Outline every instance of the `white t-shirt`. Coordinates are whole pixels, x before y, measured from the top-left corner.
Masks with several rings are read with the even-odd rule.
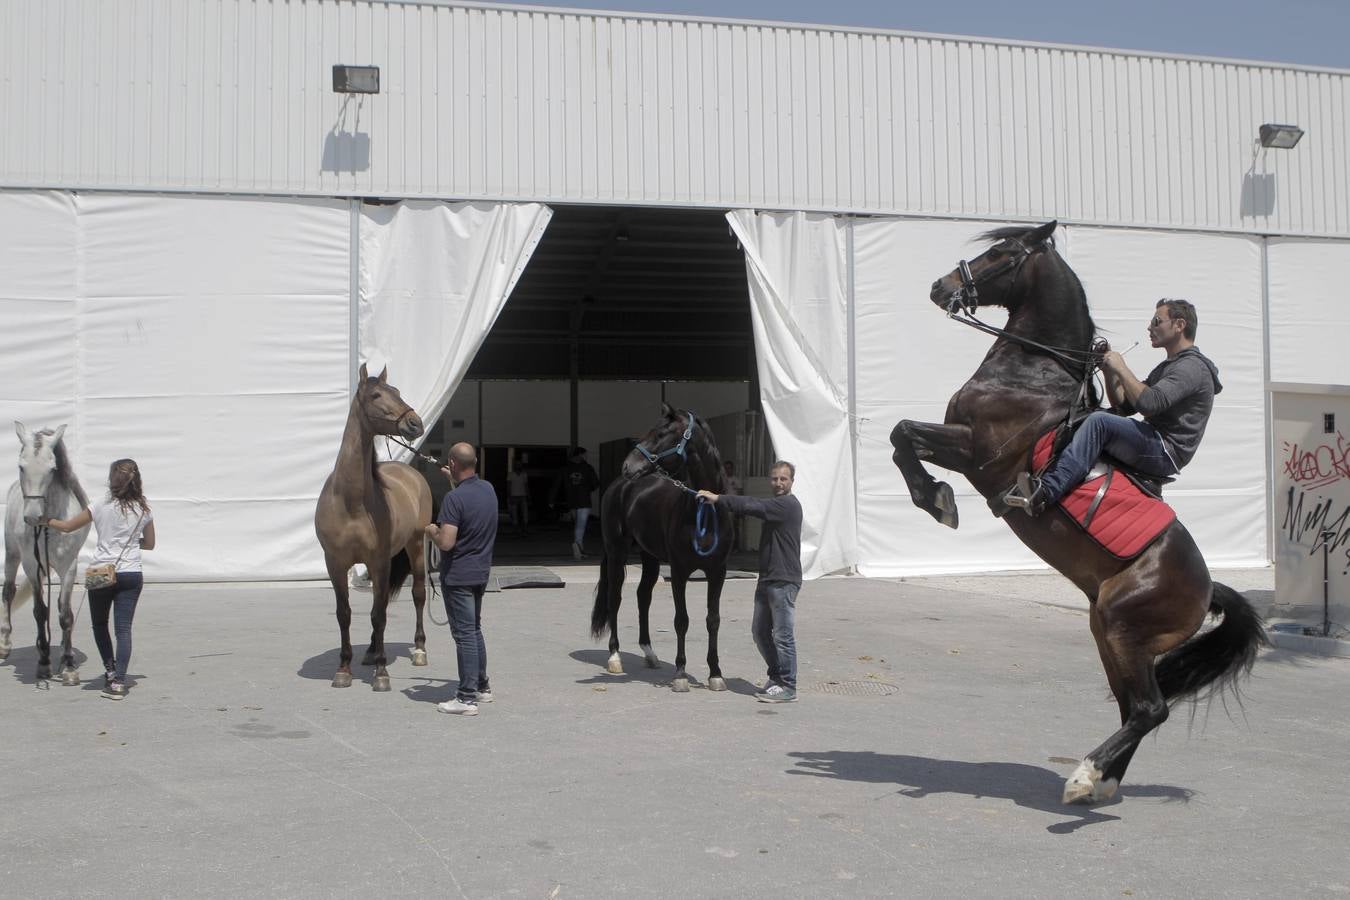
[[[142,561],[140,541],[146,527],[153,519],[152,512],[146,512],[142,519],[140,509],[133,505],[130,511],[124,511],[116,501],[106,498],[92,502],[89,507],[96,531],[97,541],[92,562],[98,564],[117,562],[116,572],[142,572]]]

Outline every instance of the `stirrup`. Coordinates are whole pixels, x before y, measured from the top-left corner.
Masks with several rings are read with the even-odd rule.
[[[1044,506],[1042,485],[1038,479],[1034,479],[1029,473],[1023,472],[1018,475],[1016,484],[1005,493],[1003,500],[1009,506],[1025,510],[1030,514],[1037,512]]]

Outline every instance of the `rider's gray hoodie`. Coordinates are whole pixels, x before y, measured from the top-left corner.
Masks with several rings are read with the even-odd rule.
[[[1179,470],[1190,462],[1202,438],[1213,407],[1214,396],[1222,390],[1216,365],[1195,347],[1189,347],[1158,365],[1144,380],[1148,388],[1141,394],[1133,407],[1127,404],[1119,409],[1127,415],[1137,411],[1157,430]]]

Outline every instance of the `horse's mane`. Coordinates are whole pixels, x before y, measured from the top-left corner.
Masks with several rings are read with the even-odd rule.
[[[993,244],[1010,238],[1017,239],[1022,239],[1041,226],[1031,225],[1014,225],[995,228],[976,235],[976,240],[981,240]],[[1046,243],[1053,248],[1056,244],[1053,235],[1046,238]]]
[[[52,446],[55,463],[55,478],[75,496],[82,509],[89,507],[89,499],[75,473],[63,440],[58,440]],[[55,436],[56,430],[45,428],[34,432],[34,449],[41,449],[49,438]]]
[[[705,458],[713,473],[714,486],[710,489],[715,493],[725,493],[726,487],[725,473],[718,449],[705,420],[695,416],[697,424],[692,440],[702,441],[697,449],[700,456]]]

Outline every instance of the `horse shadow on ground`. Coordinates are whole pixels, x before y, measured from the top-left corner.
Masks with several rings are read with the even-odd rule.
[[[340,647],[336,647],[311,657],[303,662],[297,672],[300,677],[317,680],[331,681],[338,668],[340,659]],[[411,668],[415,678],[417,670],[411,667],[411,652],[414,645],[410,642],[401,643],[385,641],[386,667],[405,666]],[[362,662],[368,643],[353,644],[352,671],[354,681],[369,680],[373,675],[374,666],[362,666]]]
[[[14,679],[23,685],[40,685],[48,682],[62,687],[60,679],[61,651],[59,642],[52,647],[49,658],[53,675],[51,679],[40,679],[36,677],[38,654],[37,646],[15,646],[7,659],[0,661],[0,670],[9,668]],[[83,685],[89,682],[91,675],[97,675],[97,686],[101,691],[103,671],[100,664],[92,662],[95,672],[85,672],[91,659],[77,648],[73,648],[73,654]]]
[[[624,672],[620,675],[609,674],[607,670],[609,651],[603,648],[575,650],[569,654],[572,659],[598,669],[597,673],[589,677],[578,679],[576,683],[583,685],[604,686],[641,683],[654,687],[669,689],[674,675],[673,663],[662,661],[658,668],[649,668],[643,655],[620,651]],[[724,677],[729,692],[751,696],[757,689],[755,685],[743,679]],[[691,689],[706,688],[706,681],[696,676],[693,672],[686,670]]]
[[[1113,800],[1091,807],[1066,805],[1060,801],[1065,777],[1050,770],[1032,765],[996,762],[970,762],[864,751],[789,752],[797,768],[787,769],[788,774],[902,786],[897,794],[914,799],[923,799],[934,794],[949,793],[1008,800],[1021,807],[1070,818],[1048,826],[1046,830],[1054,834],[1069,834],[1085,826],[1120,820],[1118,816],[1102,814],[1101,809],[1119,804],[1123,797],[1160,797],[1168,801],[1188,802],[1194,795],[1193,791],[1168,785],[1123,785]]]

